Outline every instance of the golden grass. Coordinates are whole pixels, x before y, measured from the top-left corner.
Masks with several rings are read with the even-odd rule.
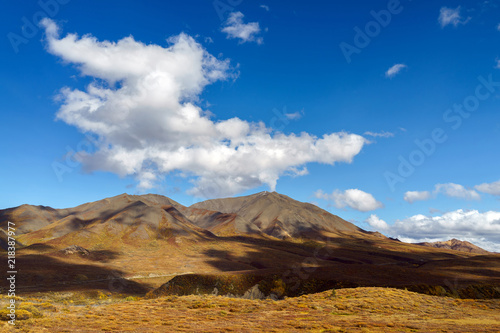
[[[137,299],[113,298],[88,306],[81,306],[65,303],[59,294],[50,302],[45,298],[41,302],[25,301],[21,303],[22,311],[30,312],[25,319],[17,322],[15,331],[22,332],[186,332],[294,332],[302,331],[317,332],[409,332],[413,331],[484,332],[500,332],[500,300],[463,300],[445,297],[423,295],[407,291],[387,288],[357,288],[337,290],[334,296],[331,290],[320,293],[287,298],[278,301],[268,300],[251,300],[218,296],[169,296],[156,299]],[[0,331],[6,332],[15,330],[5,325]]]

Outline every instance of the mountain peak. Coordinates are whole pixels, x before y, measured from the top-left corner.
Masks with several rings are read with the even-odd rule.
[[[454,238],[447,241],[430,242],[418,243],[418,245],[426,246],[430,247],[447,249],[464,252],[470,253],[483,254],[489,254],[489,252],[469,242],[460,240]]]
[[[344,233],[356,233],[362,230],[358,227],[316,206],[295,200],[285,195],[274,192],[265,191],[254,194],[240,197],[208,200],[194,204],[189,208],[203,209],[212,211],[216,211],[227,214],[236,214],[246,221],[242,228],[241,232],[248,230],[257,228],[263,233],[274,236],[279,235],[290,235],[286,237],[304,237],[310,234],[317,234],[324,231],[336,233],[340,232]]]

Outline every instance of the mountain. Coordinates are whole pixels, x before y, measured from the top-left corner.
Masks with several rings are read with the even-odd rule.
[[[44,227],[56,220],[66,215],[59,210],[44,206],[34,206],[25,204],[17,207],[0,210],[0,228],[7,231],[7,225],[8,221],[15,222],[16,234],[22,234],[32,232]]]
[[[8,220],[16,223],[16,266],[24,273],[19,275],[19,286],[26,286],[31,291],[82,290],[82,288],[109,290],[111,281],[123,276],[124,292],[136,293],[159,287],[174,276],[172,287],[182,293],[196,293],[200,290],[230,289],[236,286],[252,287],[260,281],[272,289],[284,285],[288,295],[321,291],[325,288],[344,286],[394,286],[411,288],[416,291],[442,290],[424,286],[443,286],[449,289],[448,282],[460,278],[459,284],[464,288],[477,283],[496,287],[500,285],[500,254],[484,254],[471,251],[467,252],[405,243],[390,239],[378,233],[367,232],[346,221],[311,204],[300,202],[275,192],[263,192],[243,197],[209,200],[186,207],[166,197],[158,195],[121,195],[64,209],[25,205],[0,211],[0,225],[4,232]],[[5,249],[6,233],[0,231],[0,245]],[[7,252],[0,251],[0,259],[7,260]],[[462,243],[470,248],[472,244]]]
[[[218,225],[211,225],[206,218],[200,215],[201,210],[234,215],[234,220],[226,221],[237,233],[258,232],[279,238],[316,236],[324,232],[349,234],[364,232],[363,230],[337,216],[330,213],[312,204],[300,202],[278,193],[265,191],[253,195],[231,198],[208,200],[190,206],[186,211],[193,222],[202,227],[209,227],[209,230],[215,229]]]
[[[429,242],[417,243],[417,245],[444,249],[448,249],[458,251],[470,253],[481,254],[487,254],[491,253],[471,243],[466,241],[462,241],[455,239],[450,239],[452,240],[437,242]]]
[[[204,237],[206,231],[195,225],[178,211],[185,207],[164,196],[150,194],[139,196],[123,194],[120,195],[66,209],[54,209],[47,207],[25,205],[0,212],[2,226],[9,220],[16,223],[18,240],[25,245],[42,242],[53,245],[68,245],[77,244],[83,246],[96,247],[94,246],[107,247],[123,243],[130,245],[138,244],[138,241],[160,239],[171,239],[176,242],[176,237]]]

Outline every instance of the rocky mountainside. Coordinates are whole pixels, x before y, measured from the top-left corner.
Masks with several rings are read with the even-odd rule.
[[[122,243],[139,246],[143,240],[167,239],[173,242],[181,241],[178,237],[188,237],[193,238],[249,234],[275,237],[279,239],[294,238],[303,238],[318,239],[326,234],[340,236],[353,236],[363,238],[369,235],[385,238],[382,234],[367,232],[348,222],[312,204],[300,202],[279,193],[266,191],[247,196],[208,200],[186,207],[165,196],[151,194],[143,195],[132,195],[124,194],[84,204],[71,208],[59,209],[43,206],[22,205],[18,207],[0,210],[0,228],[6,230],[7,221],[15,222],[18,241],[26,245],[47,242],[57,246],[69,246],[75,244],[83,246],[108,246],[112,244]],[[488,254],[488,252],[468,242],[454,239],[446,242],[426,243],[417,244],[423,246],[453,250],[476,254]]]
[[[176,240],[176,237],[208,237],[211,233],[221,236],[244,234],[251,234],[275,237],[281,239],[294,237],[317,238],[324,232],[339,234],[356,234],[365,232],[354,225],[314,205],[297,201],[275,192],[263,192],[243,197],[209,200],[186,207],[164,196],[151,194],[143,195],[132,195],[124,194],[80,205],[76,207],[64,209],[54,209],[50,207],[25,205],[0,211],[0,227],[10,221],[15,222],[19,241],[26,245],[43,242],[65,246],[76,244],[83,246],[94,246],[99,244],[105,247],[114,243],[139,244],[140,240],[171,239]]]
[[[94,246],[99,243],[103,247],[107,247],[113,243],[122,242],[130,244],[139,244],[145,240],[173,238],[180,236],[203,237],[205,230],[195,225],[181,214],[178,209],[184,208],[181,204],[163,196],[150,194],[139,196],[123,194],[120,195],[66,209],[53,209],[49,207],[25,205],[0,212],[0,222],[2,226],[9,220],[16,223],[18,238],[20,242],[27,245],[35,243],[46,242],[53,245],[67,245],[78,244],[82,246]]]
[[[157,195],[121,195],[65,209],[25,205],[0,211],[0,226],[5,229],[8,220],[16,223],[17,233],[16,265],[23,273],[19,275],[19,286],[25,286],[30,291],[82,290],[87,287],[107,290],[116,277],[127,277],[122,283],[128,293],[141,293],[159,287],[176,275],[169,292],[186,293],[211,292],[215,288],[224,293],[236,293],[231,288],[241,284],[251,289],[260,281],[272,289],[288,289],[287,295],[318,292],[326,288],[352,286],[393,286],[413,288],[418,291],[419,286],[443,286],[449,288],[446,281],[455,281],[463,287],[478,283],[497,287],[500,283],[500,254],[478,254],[476,248],[468,252],[459,251],[452,241],[447,249],[405,243],[390,239],[378,233],[364,231],[352,224],[311,204],[299,202],[276,192],[263,192],[244,197],[209,200],[186,207],[166,197]],[[6,248],[6,234],[0,229],[0,247]],[[423,292],[445,290],[425,287]],[[7,253],[0,250],[0,254],[7,262]]]
[[[190,206],[191,211],[198,209],[208,210],[228,214],[235,214],[239,218],[234,220],[233,226],[236,231],[243,232],[253,232],[258,231],[277,238],[316,236],[322,232],[341,233],[356,233],[363,232],[363,230],[348,222],[314,205],[297,201],[287,196],[274,192],[261,192],[253,195],[233,198],[216,199],[204,201]],[[202,226],[206,224],[193,213],[192,220]]]
[[[448,249],[458,251],[470,253],[481,254],[488,254],[489,252],[471,243],[466,241],[462,241],[455,239],[450,239],[452,240],[437,242],[428,242],[420,243],[416,244],[424,246],[444,249]]]

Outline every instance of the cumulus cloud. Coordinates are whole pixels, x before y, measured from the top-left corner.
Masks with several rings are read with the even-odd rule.
[[[391,67],[385,72],[385,76],[388,78],[392,78],[399,73],[402,69],[407,68],[407,65],[403,64],[396,64]]]
[[[67,63],[76,65],[81,74],[95,79],[83,90],[66,87],[61,90],[59,98],[61,105],[56,117],[84,132],[100,137],[96,153],[79,153],[84,171],[100,170],[138,178],[140,188],[147,189],[158,184],[164,175],[172,173],[185,175],[194,184],[189,193],[202,197],[217,197],[231,195],[266,184],[274,191],[279,176],[304,174],[305,164],[314,162],[332,165],[338,162],[351,162],[367,142],[364,137],[344,132],[326,134],[320,137],[306,133],[286,135],[268,128],[261,122],[255,123],[236,118],[221,120],[212,119],[210,111],[199,108],[200,96],[206,85],[236,77],[228,59],[219,59],[210,54],[190,36],[183,34],[169,38],[167,47],[138,42],[132,36],[116,41],[100,41],[90,35],[79,36],[71,33],[61,39],[58,26],[51,19],[44,19],[41,24],[45,29],[47,50]]]
[[[379,230],[384,231],[389,229],[389,227],[387,223],[383,220],[378,217],[377,215],[373,214],[369,216],[365,221],[367,223],[376,230],[378,231]]]
[[[383,204],[375,199],[370,193],[367,193],[358,189],[349,189],[344,191],[336,190],[330,194],[325,193],[321,190],[315,191],[315,196],[325,200],[332,201],[335,207],[341,209],[347,207],[363,212],[375,210],[383,207]]]
[[[452,183],[445,184],[439,184],[435,185],[435,194],[441,193],[447,196],[451,197],[464,199],[469,200],[480,200],[481,198],[479,194],[473,189],[468,189],[461,185]]]
[[[440,216],[433,216],[417,215],[401,220],[396,221],[388,233],[406,242],[443,241],[455,238],[468,241],[474,244],[490,251],[500,251],[500,212],[490,211],[482,213],[476,210],[467,211],[460,209],[455,211],[446,213]]]
[[[431,193],[427,191],[407,191],[404,196],[404,200],[410,203],[412,203],[416,201],[422,201],[427,200],[431,198]]]
[[[485,183],[475,186],[475,189],[480,192],[486,193],[497,196],[500,196],[500,180],[492,183]]]
[[[438,20],[442,28],[450,24],[456,27],[460,24],[466,24],[470,19],[470,17],[466,18],[468,19],[463,19],[460,13],[461,9],[460,5],[459,7],[452,9],[453,8],[443,7],[440,10],[440,14],[438,18]]]
[[[387,138],[394,137],[394,133],[384,131],[380,132],[374,132],[368,131],[363,134],[367,136],[378,137]]]
[[[454,198],[458,198],[468,200],[480,200],[481,196],[473,189],[469,189],[460,184],[450,183],[444,184],[436,184],[432,193],[428,191],[410,191],[406,192],[404,196],[404,200],[411,203],[418,201],[428,200],[441,194],[450,197]],[[476,186],[477,191],[480,188],[484,190],[483,192],[490,191],[494,192],[495,188],[499,184],[493,183],[491,184],[484,184]]]
[[[263,37],[256,37],[261,31],[260,27],[258,22],[254,22],[244,23],[243,19],[244,17],[243,13],[239,12],[232,12],[224,23],[222,30],[222,32],[226,33],[226,37],[229,39],[240,39],[239,43],[252,42],[254,41],[260,45],[263,41]]]

